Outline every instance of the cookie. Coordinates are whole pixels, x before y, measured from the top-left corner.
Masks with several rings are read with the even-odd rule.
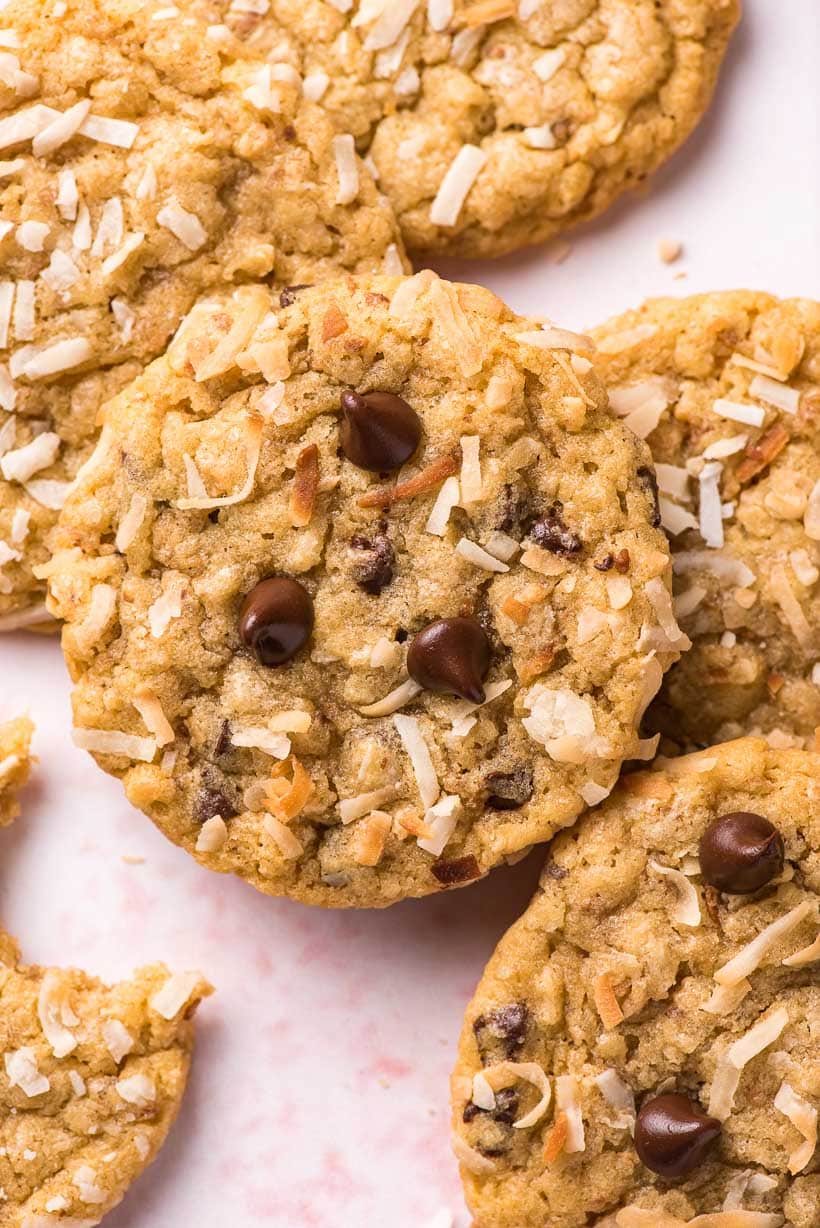
[[[817,981],[820,908],[820,757],[800,750],[775,750],[760,739],[742,739],[624,778],[610,799],[551,845],[537,895],[494,953],[468,1011],[453,1079],[455,1146],[477,1228],[675,1228],[815,1228],[820,1188],[815,1155],[820,1088],[820,988]]]
[[[348,142],[336,136],[320,109],[303,98],[297,84],[241,49],[224,49],[194,17],[172,6],[129,0],[14,0],[3,9],[3,25],[9,32],[0,92],[0,256],[4,269],[0,290],[0,630],[29,624],[44,617],[43,592],[31,569],[47,557],[47,538],[70,483],[93,446],[100,406],[163,350],[185,313],[204,290],[268,278],[282,284],[309,281],[340,269],[401,271],[403,259],[392,213]]]
[[[820,304],[806,300],[780,301],[766,294],[739,292],[652,301],[596,330],[599,368],[609,387],[613,406],[649,443],[657,467],[661,513],[674,553],[676,613],[695,646],[667,676],[661,695],[648,714],[651,731],[662,730],[672,743],[693,748],[745,734],[762,734],[775,744],[813,747],[820,716],[820,424]]]
[[[19,815],[20,809],[17,799],[17,793],[27,782],[31,770],[32,758],[30,748],[34,727],[30,719],[22,717],[0,725],[0,826],[7,826]]]
[[[74,680],[75,739],[124,782],[129,799],[206,866],[239,874],[264,891],[327,905],[382,905],[470,881],[570,822],[609,790],[625,757],[652,752],[634,731],[664,669],[687,643],[671,617],[666,542],[659,529],[646,447],[612,416],[587,356],[588,339],[517,317],[486,289],[449,284],[428,271],[413,278],[351,278],[275,298],[260,286],[195,310],[171,350],[110,406],[102,443],[65,508],[51,575],[52,613],[68,621],[63,644]]]
[[[131,979],[110,987],[80,971],[20,965],[15,942],[0,934],[0,1045],[3,1063],[0,1079],[0,1223],[11,1228],[48,1228],[52,1225],[92,1226],[122,1199],[127,1189],[154,1158],[175,1119],[186,1084],[193,1040],[192,1016],[200,1000],[212,991],[197,973],[170,974],[162,964],[144,968]]]
[[[691,132],[707,108],[740,4],[731,0],[572,0],[558,5],[529,0],[477,0],[473,3],[366,0],[281,0],[250,4],[224,0],[198,0],[221,38],[240,37],[282,70],[300,74],[305,94],[318,100],[340,132],[352,135],[361,151],[368,152],[410,248],[473,257],[495,256],[547,238],[603,211],[615,198],[651,174]]]

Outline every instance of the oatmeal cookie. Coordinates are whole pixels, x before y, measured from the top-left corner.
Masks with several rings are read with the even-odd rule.
[[[486,289],[449,284],[428,271],[413,278],[351,278],[275,298],[261,286],[195,309],[167,354],[110,405],[101,444],[66,506],[50,576],[53,612],[68,621],[63,644],[74,680],[75,739],[124,782],[129,799],[208,867],[237,873],[264,891],[327,905],[379,905],[465,883],[573,820],[608,792],[625,757],[653,752],[635,730],[668,665],[687,643],[672,617],[666,542],[656,523],[654,481],[645,445],[611,416],[587,355],[590,340],[517,317]]]
[[[22,717],[0,725],[0,826],[7,826],[19,815],[20,809],[17,799],[17,793],[27,782],[32,765],[31,742],[35,727],[29,718]]]
[[[596,330],[598,367],[609,388],[613,407],[649,444],[656,464],[662,521],[670,536],[674,559],[676,613],[695,646],[666,677],[662,693],[648,714],[649,725],[684,747],[702,746],[748,733],[762,734],[776,745],[813,746],[820,720],[820,324],[820,304],[807,300],[778,300],[763,293],[737,292],[652,301]]]
[[[739,0],[567,0],[557,4],[528,0],[429,1],[277,0],[259,5],[226,0],[192,0],[211,21],[215,39],[241,38],[277,67],[300,75],[305,93],[324,107],[339,132],[349,135],[369,154],[410,248],[474,257],[493,256],[549,238],[572,224],[595,217],[617,197],[649,176],[688,137],[708,106],[728,41],[739,15]]]
[[[33,623],[44,617],[43,590],[31,570],[47,556],[47,539],[68,486],[93,446],[100,406],[163,350],[183,316],[203,291],[251,280],[303,283],[341,269],[402,271],[403,261],[393,215],[353,150],[297,85],[237,45],[227,50],[192,15],[151,0],[14,0],[3,7],[4,46],[0,76],[0,592],[0,630]]]
[[[469,1008],[453,1077],[454,1143],[477,1228],[780,1228],[816,1228],[820,1182],[815,1155],[820,1088],[820,937],[820,756],[800,750],[775,750],[760,739],[744,739],[666,762],[661,769],[624,777],[611,798],[551,845],[537,895],[495,952]]]

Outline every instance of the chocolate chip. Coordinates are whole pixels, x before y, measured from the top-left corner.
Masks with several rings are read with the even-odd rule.
[[[475,1019],[473,1027],[479,1049],[482,1054],[499,1047],[507,1058],[511,1058],[521,1049],[525,1042],[529,1021],[529,1010],[524,1002],[513,1002]]]
[[[736,894],[748,894],[759,890],[782,872],[784,863],[784,845],[781,835],[771,822],[761,815],[749,812],[734,812],[717,817],[707,828],[700,839],[699,857],[702,876],[709,885],[719,890]]]
[[[661,516],[659,502],[659,495],[657,479],[654,469],[647,466],[642,466],[637,471],[637,476],[639,483],[651,501],[652,509],[651,523],[653,527],[659,527],[661,523]]]
[[[374,535],[372,539],[360,536],[352,537],[350,544],[352,549],[362,552],[361,557],[354,562],[352,573],[355,583],[366,592],[372,595],[378,595],[392,582],[394,575],[395,551],[388,536],[381,532]]]
[[[295,302],[299,291],[306,289],[311,288],[309,284],[298,284],[286,287],[280,292],[280,304],[281,308],[287,308]]]
[[[261,664],[267,666],[278,666],[293,658],[309,639],[314,625],[314,613],[312,600],[304,586],[297,581],[282,577],[273,577],[260,582],[246,597],[240,610],[239,629],[243,643],[252,650]]]
[[[602,572],[606,572],[612,569],[615,561],[613,553],[608,553],[599,561],[594,562],[593,565],[595,569]]]
[[[481,1109],[471,1102],[466,1105],[463,1114],[463,1122],[468,1123],[480,1115],[503,1125],[512,1125],[518,1116],[519,1102],[519,1096],[515,1088],[504,1088],[495,1093],[495,1107],[490,1110]]]
[[[422,434],[421,419],[403,398],[388,392],[372,392],[362,395],[349,389],[341,394],[342,419],[340,425],[340,442],[343,453],[356,467],[378,473],[394,471],[407,462],[417,450]]]
[[[490,645],[486,634],[477,621],[467,616],[435,620],[416,635],[408,651],[407,667],[410,677],[425,689],[435,693],[454,694],[473,703],[482,704],[486,697],[482,683],[489,669],[491,657]]]
[[[436,861],[431,867],[431,872],[438,882],[446,886],[463,883],[481,877],[481,872],[475,856],[469,855],[462,858]]]
[[[209,766],[202,769],[192,805],[192,818],[200,824],[217,815],[226,820],[235,817],[239,812],[239,807],[231,797],[232,790],[228,778],[216,769]]]
[[[666,1178],[680,1177],[691,1171],[703,1161],[707,1152],[721,1133],[721,1125],[719,1121],[704,1114],[698,1105],[684,1095],[671,1093],[658,1096],[646,1102],[638,1112],[635,1131],[635,1148],[642,1163],[652,1171]]]
[[[213,758],[219,758],[225,754],[231,747],[231,726],[229,721],[223,720],[214,746],[213,753]]]
[[[528,802],[533,794],[533,771],[522,763],[509,772],[491,772],[485,778],[484,783],[489,792],[486,801],[487,806],[494,810],[504,811],[516,809]]]
[[[532,511],[529,492],[511,484],[506,484],[503,489],[500,502],[500,507],[494,524],[497,530],[516,537],[523,536],[527,528],[532,521]]]
[[[556,506],[546,515],[535,521],[530,530],[530,536],[538,546],[552,553],[565,558],[571,558],[582,551],[584,545],[578,535],[571,531],[563,520],[560,508]]]

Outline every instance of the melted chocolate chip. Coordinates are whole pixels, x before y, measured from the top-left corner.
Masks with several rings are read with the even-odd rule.
[[[606,572],[612,569],[615,561],[613,553],[608,553],[600,560],[593,563],[594,568],[602,572]]]
[[[486,697],[482,683],[490,667],[491,653],[489,641],[482,627],[473,618],[460,617],[435,620],[415,636],[408,652],[407,667],[410,677],[427,690],[435,693],[454,694],[473,703],[483,703]]]
[[[529,1010],[524,1002],[513,1002],[475,1019],[473,1027],[479,1049],[482,1055],[499,1048],[507,1058],[511,1058],[524,1046],[529,1022]]]
[[[305,283],[285,287],[280,294],[280,305],[283,309],[288,307],[295,302],[299,291],[310,288],[310,284]]]
[[[580,553],[584,547],[580,538],[568,528],[562,517],[560,508],[554,507],[551,512],[535,521],[530,530],[530,536],[538,546],[552,553],[565,558],[570,558]]]
[[[314,621],[314,613],[312,600],[306,589],[297,581],[282,577],[274,577],[262,581],[246,596],[240,612],[239,629],[243,644],[252,649],[260,664],[267,666],[278,666],[292,659],[308,640],[312,632]]]
[[[211,818],[218,815],[225,820],[235,817],[239,812],[239,808],[230,795],[232,791],[229,781],[221,772],[210,767],[206,767],[202,771],[192,805],[192,817],[194,821],[203,824]]]
[[[495,1108],[491,1110],[483,1110],[471,1102],[466,1105],[463,1114],[463,1122],[468,1123],[480,1115],[490,1119],[502,1125],[512,1125],[517,1118],[519,1107],[519,1096],[515,1088],[504,1088],[495,1093]]]
[[[340,425],[340,441],[343,454],[357,467],[373,472],[382,473],[394,471],[407,462],[417,450],[421,438],[422,428],[418,415],[403,398],[388,392],[372,392],[362,395],[351,390],[341,393],[342,419]]]
[[[489,792],[485,802],[490,809],[501,811],[517,809],[530,800],[533,792],[533,771],[522,763],[509,772],[491,772],[485,778],[484,783]]]
[[[361,558],[357,558],[352,569],[353,579],[358,586],[371,595],[378,595],[392,582],[394,575],[395,551],[388,536],[381,532],[374,535],[372,539],[360,536],[352,537],[350,544],[352,549],[361,552]]]
[[[450,860],[440,860],[432,864],[431,871],[438,882],[445,886],[460,884],[481,877],[481,871],[475,856],[469,855],[464,857]]]
[[[661,516],[659,502],[659,493],[657,479],[654,469],[647,466],[642,466],[637,471],[637,477],[640,485],[651,501],[653,510],[651,520],[652,527],[659,527],[661,523]]]
[[[533,518],[529,495],[527,491],[511,484],[506,484],[503,489],[500,502],[500,506],[495,524],[497,530],[516,537],[523,536]]]
[[[666,1178],[680,1177],[691,1171],[701,1163],[721,1132],[721,1123],[703,1113],[699,1106],[682,1094],[663,1094],[646,1102],[638,1112],[635,1131],[635,1148],[642,1163],[652,1171]]]
[[[718,817],[707,827],[700,840],[699,857],[702,876],[709,885],[721,891],[737,894],[748,894],[759,890],[782,872],[784,861],[784,847],[781,835],[771,822],[762,816],[751,812],[734,812]]]

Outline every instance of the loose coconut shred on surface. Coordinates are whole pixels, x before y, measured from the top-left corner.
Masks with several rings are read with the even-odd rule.
[[[820,1191],[816,1154],[820,1080],[820,1001],[814,949],[820,925],[820,765],[814,753],[773,748],[751,737],[667,762],[658,769],[624,777],[608,801],[552,843],[537,895],[493,955],[467,1013],[452,1083],[455,1150],[477,1228],[816,1228]],[[688,1170],[663,1177],[641,1160],[635,1145],[648,1146],[641,1110],[666,1095],[686,1097],[698,1111],[716,1118],[716,1138]],[[741,823],[768,821],[782,838],[785,860],[773,859],[758,890],[737,895],[713,887],[715,853],[706,861],[702,839],[717,819],[734,822],[739,811]],[[699,904],[699,918],[673,876],[658,873],[662,865],[684,877]]]
[[[196,308],[164,358],[111,404],[101,443],[66,506],[50,577],[52,612],[67,621],[64,645],[74,679],[75,740],[124,781],[129,798],[208,867],[242,875],[263,891],[330,905],[377,905],[466,883],[569,823],[613,785],[622,761],[642,752],[636,728],[667,667],[687,644],[671,614],[667,550],[658,528],[645,446],[607,413],[600,385],[572,344],[589,350],[589,340],[546,328],[548,347],[517,339],[540,333],[537,323],[517,318],[486,290],[447,284],[428,271],[413,278],[349,278],[279,295],[255,286]],[[418,633],[439,619],[461,620],[483,654],[481,688],[442,694],[408,673],[408,653]],[[239,634],[244,599],[269,577],[278,577],[307,620],[288,660],[266,666]],[[402,423],[418,424],[402,462],[384,472],[357,464],[374,441],[342,414],[342,400],[378,394],[403,398]],[[630,590],[613,600],[608,578],[615,562]],[[582,613],[595,609],[600,620],[582,635]]]

